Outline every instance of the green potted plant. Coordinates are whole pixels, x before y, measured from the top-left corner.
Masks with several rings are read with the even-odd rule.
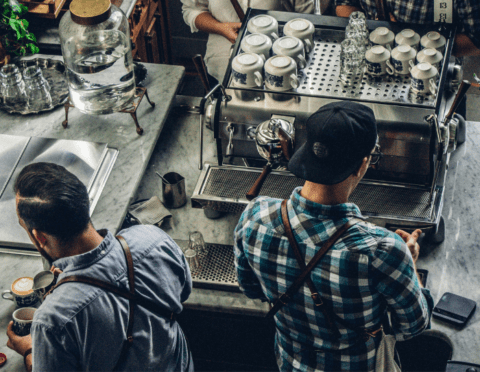
[[[8,54],[21,55],[32,54],[38,53],[39,49],[36,43],[36,39],[34,35],[28,31],[29,22],[22,17],[29,11],[27,7],[19,3],[15,0],[0,0],[0,8],[2,16],[0,23],[0,65],[3,61],[3,64],[8,63]]]

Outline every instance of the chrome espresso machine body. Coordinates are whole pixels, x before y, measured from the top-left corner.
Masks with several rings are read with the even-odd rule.
[[[464,122],[459,118],[450,119],[450,110],[462,78],[461,67],[455,65],[451,54],[455,32],[451,25],[409,25],[367,20],[370,32],[383,25],[396,33],[405,28],[411,28],[421,35],[433,30],[439,31],[447,40],[443,61],[439,74],[437,95],[415,96],[410,91],[410,77],[387,76],[373,79],[366,75],[356,83],[347,86],[339,80],[340,60],[340,44],[344,37],[348,19],[335,17],[249,9],[234,47],[230,61],[239,53],[241,40],[247,34],[246,25],[252,17],[262,14],[268,14],[276,18],[281,29],[292,18],[306,18],[315,25],[314,46],[307,59],[307,66],[299,74],[299,88],[285,92],[273,92],[263,88],[239,88],[232,85],[231,66],[227,70],[218,98],[204,100],[205,107],[204,123],[212,129],[217,142],[218,164],[205,164],[192,197],[192,206],[200,208],[211,208],[219,211],[236,212],[243,210],[248,203],[246,194],[259,176],[267,162],[257,149],[256,130],[259,125],[272,119],[282,119],[292,124],[295,130],[293,152],[306,141],[306,122],[309,116],[325,104],[340,100],[352,100],[368,106],[374,111],[377,122],[382,158],[376,169],[370,169],[349,200],[356,203],[371,222],[392,229],[401,228],[409,230],[418,227],[434,234],[434,239],[441,242],[444,183],[450,153],[464,137]],[[287,199],[294,188],[305,183],[284,169],[287,161],[285,155],[261,186],[260,195]]]

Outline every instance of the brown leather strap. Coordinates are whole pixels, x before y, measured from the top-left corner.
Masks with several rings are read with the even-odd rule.
[[[245,16],[245,12],[244,14],[243,10],[239,4],[237,0],[230,0],[240,20],[242,23]]]
[[[287,207],[287,200],[283,200],[281,207],[282,219],[285,227],[285,231],[290,244],[292,247],[296,258],[302,272],[300,276],[295,281],[279,299],[275,303],[266,316],[270,317],[280,310],[281,307],[287,303],[298,290],[305,280],[311,292],[311,296],[316,306],[321,310],[324,315],[330,330],[334,335],[338,336],[338,329],[336,328],[331,316],[324,304],[309,275],[312,270],[319,261],[348,228],[349,228],[359,221],[350,222],[350,221],[337,230],[337,232],[327,240],[306,266],[303,257],[302,257],[295,238],[294,238],[291,226],[289,221]]]
[[[376,7],[377,13],[377,20],[382,20],[380,21],[389,20],[389,18],[387,18],[388,13],[387,10],[386,0],[375,0]]]

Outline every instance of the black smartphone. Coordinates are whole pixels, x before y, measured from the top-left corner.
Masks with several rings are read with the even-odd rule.
[[[417,269],[417,271],[420,277],[420,282],[422,283],[423,287],[426,287],[427,280],[428,274],[428,270],[421,269]]]

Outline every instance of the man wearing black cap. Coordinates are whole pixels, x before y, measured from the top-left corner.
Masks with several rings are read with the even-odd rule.
[[[294,154],[287,168],[298,177],[306,180],[305,185],[296,189],[287,201],[265,197],[258,197],[250,203],[242,215],[235,231],[235,261],[240,287],[247,297],[268,300],[274,307],[273,313],[277,329],[275,342],[278,365],[281,371],[348,370],[374,371],[379,337],[375,337],[387,310],[391,313],[392,330],[397,340],[404,340],[415,336],[428,327],[433,303],[431,295],[419,282],[415,264],[419,251],[417,240],[422,231],[417,230],[411,235],[400,230],[394,233],[366,222],[357,206],[347,200],[365,174],[370,165],[378,161],[376,122],[372,110],[361,104],[346,101],[326,104],[307,120],[307,142]],[[325,252],[301,284],[292,286],[313,257],[321,250]],[[327,250],[328,241],[333,244]]]

